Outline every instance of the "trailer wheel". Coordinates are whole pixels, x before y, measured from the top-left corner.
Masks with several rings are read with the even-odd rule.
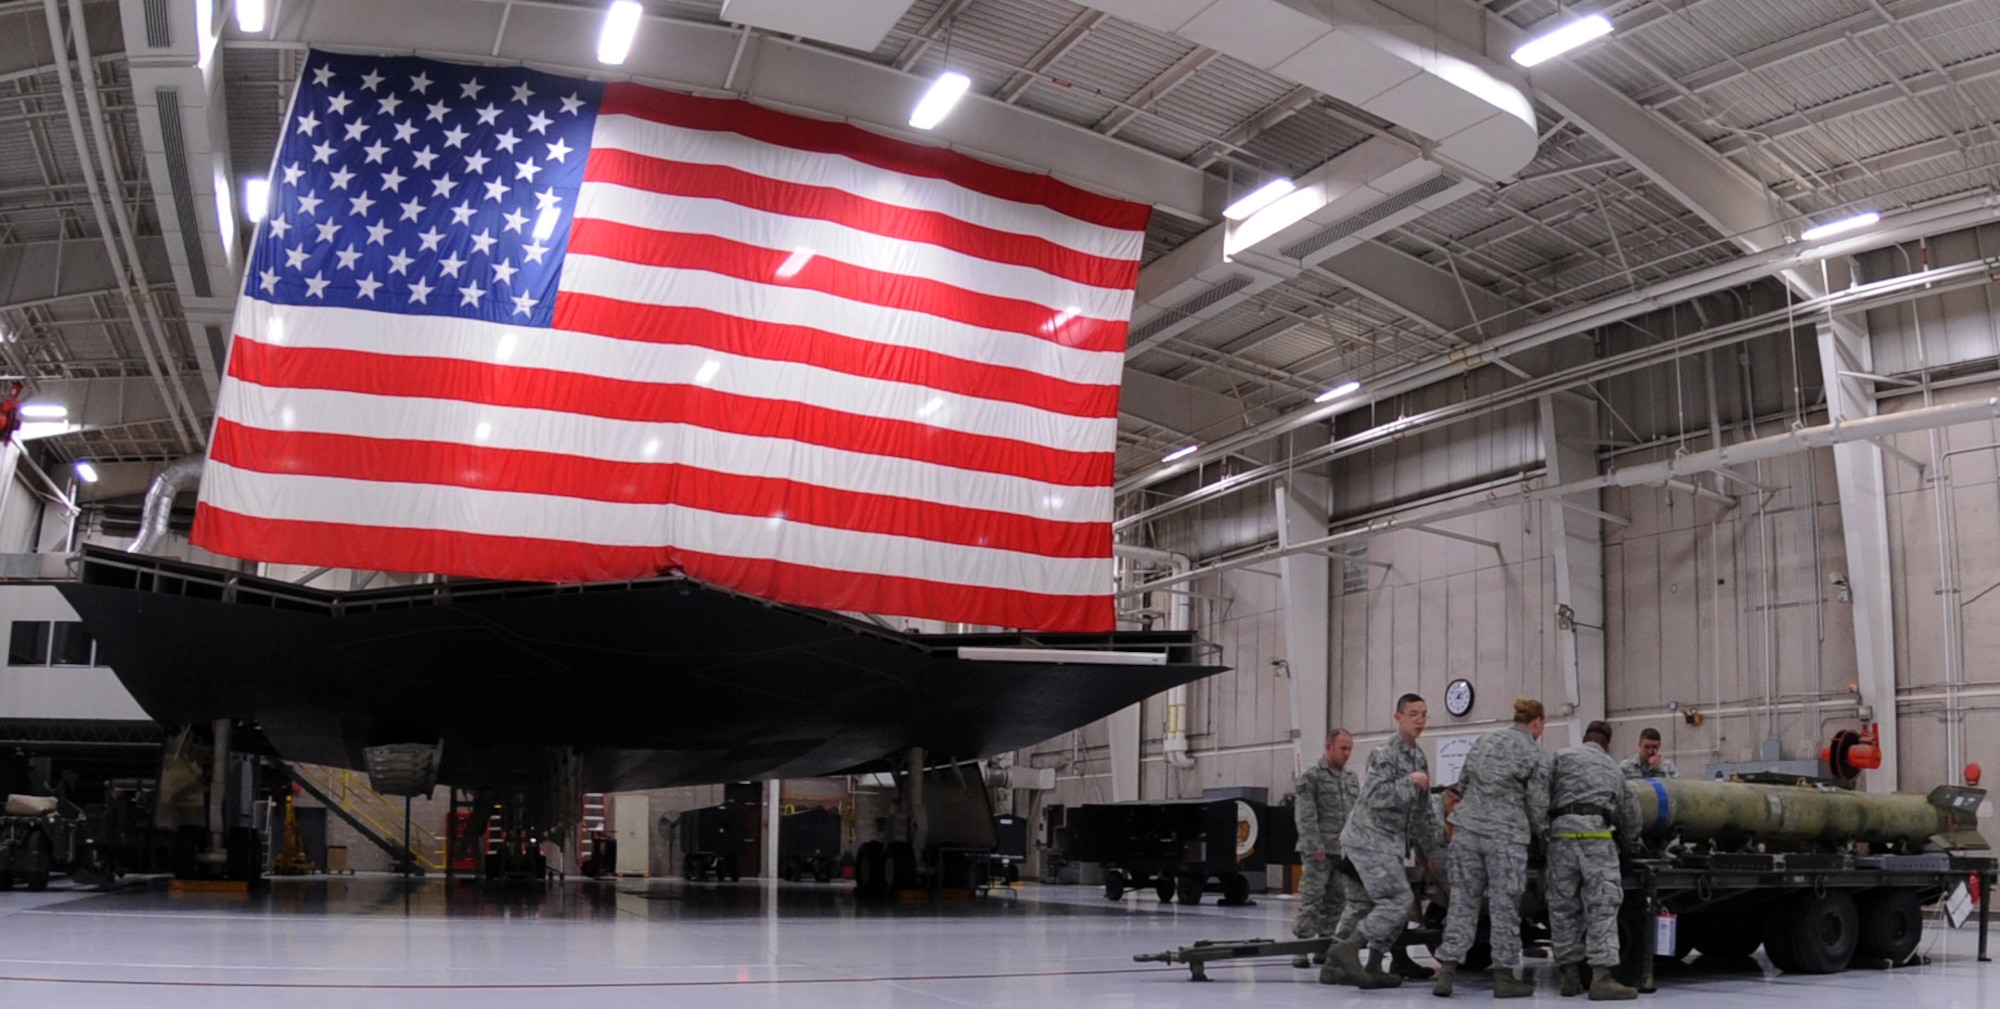
[[[1808,974],[1828,974],[1844,970],[1853,957],[1859,934],[1858,912],[1853,897],[1844,891],[1830,891],[1821,895],[1802,894],[1777,907],[1766,921],[1766,950],[1782,971]],[[1782,934],[1783,942],[1772,943],[1773,929]]]
[[[1792,919],[1796,901],[1788,897],[1767,902],[1763,906],[1763,916],[1761,920],[1762,947],[1773,967],[1784,973],[1800,973],[1801,968],[1794,952],[1792,932]]]
[[[1128,888],[1128,878],[1122,870],[1110,869],[1105,871],[1104,894],[1106,899],[1114,901],[1120,900]]]
[[[1158,900],[1162,903],[1171,903],[1176,895],[1177,885],[1173,876],[1162,876],[1154,881],[1154,887]]]
[[[1206,876],[1188,872],[1178,877],[1176,895],[1180,903],[1191,906],[1201,904]]]
[[[1629,892],[1620,907],[1616,920],[1620,954],[1619,962],[1611,971],[1613,977],[1621,983],[1630,986],[1636,986],[1643,974],[1643,960],[1642,929],[1653,926],[1642,900],[1635,900]]]
[[[1914,892],[1901,889],[1886,889],[1867,894],[1859,902],[1859,932],[1855,955],[1859,958],[1886,960],[1893,964],[1904,963],[1913,954],[1920,941],[1923,923],[1921,903]]]
[[[856,893],[860,896],[879,896],[886,893],[885,878],[886,856],[884,846],[879,840],[863,843],[856,852],[855,869]]]

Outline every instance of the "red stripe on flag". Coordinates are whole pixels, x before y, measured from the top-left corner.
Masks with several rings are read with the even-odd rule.
[[[780,279],[775,274],[795,250],[774,250],[710,235],[657,231],[603,219],[583,218],[574,221],[567,253],[598,256],[644,266],[702,271],[759,284],[781,284],[823,292],[846,300],[929,315],[974,326],[1017,333],[1088,351],[1122,353],[1126,346],[1127,322],[1072,317],[1056,328],[1051,325],[1063,313],[1033,302],[975,292],[932,279],[842,263],[824,255],[812,257],[793,277]]]
[[[759,597],[813,607],[1047,630],[1104,631],[1114,629],[1112,596],[1064,596],[841,571],[758,559],[725,557],[678,549],[607,547],[575,542],[445,531],[258,518],[203,504],[198,505],[192,541],[213,553],[275,562],[372,569],[451,572],[480,578],[568,582],[610,581],[649,577],[680,569],[691,577]]]
[[[1138,273],[1138,262],[1091,255],[1043,238],[983,227],[940,212],[908,208],[871,200],[838,188],[790,183],[726,166],[669,161],[621,150],[609,149],[592,152],[584,181],[606,183],[672,196],[720,200],[770,213],[828,221],[888,238],[930,244],[986,260],[1028,267],[1085,285],[1122,290],[1134,288]]]
[[[639,504],[674,504],[705,511],[756,517],[784,516],[785,522],[1062,558],[1098,558],[1111,554],[1111,531],[1108,522],[1071,522],[826,487],[785,479],[743,476],[674,463],[628,463],[547,452],[474,446],[458,443],[267,430],[219,420],[208,453],[216,461],[252,471],[398,483],[418,483]]]
[[[600,115],[627,115],[682,128],[734,133],[776,145],[814,152],[842,155],[873,166],[908,175],[940,179],[996,198],[1043,206],[1073,218],[1109,228],[1134,231],[1145,229],[1151,212],[1146,205],[1095,194],[1048,176],[994,166],[949,149],[923,146],[878,135],[847,123],[810,119],[767,109],[742,100],[701,98],[628,83],[608,84],[600,105]]]
[[[1118,386],[1075,383],[1024,369],[978,363],[938,352],[861,340],[807,327],[766,323],[702,309],[647,305],[573,292],[560,292],[552,321],[555,329],[654,344],[696,346],[738,356],[802,364],[838,372],[1026,406],[1066,415],[1101,419],[1117,416]]]
[[[268,387],[323,389],[389,397],[441,399],[653,423],[677,423],[748,436],[778,438],[854,452],[895,457],[1070,486],[1108,486],[1115,462],[1115,454],[1067,451],[1016,440],[949,430],[915,421],[890,420],[789,401],[744,396],[691,385],[627,381],[555,370],[511,367],[458,359],[380,354],[345,350],[273,346],[238,336],[229,357],[230,376]]]

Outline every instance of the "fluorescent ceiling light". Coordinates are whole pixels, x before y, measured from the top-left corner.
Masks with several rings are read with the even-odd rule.
[[[98,482],[99,476],[96,470],[88,461],[78,460],[75,464],[75,471],[78,477],[88,484]]]
[[[1162,462],[1171,463],[1187,457],[1198,451],[1200,446],[1192,444],[1176,450],[1164,456]]]
[[[918,129],[928,130],[933,128],[943,120],[969,88],[970,81],[967,76],[954,72],[945,72],[939,76],[916,105],[909,120],[909,125]]]
[[[642,5],[636,0],[614,0],[607,9],[597,45],[597,57],[600,62],[611,65],[619,65],[624,63],[628,55],[643,13]]]
[[[1243,220],[1293,191],[1295,187],[1294,182],[1287,178],[1280,178],[1272,181],[1239,199],[1224,210],[1224,216],[1231,220]]]
[[[22,406],[20,410],[21,416],[25,418],[50,419],[58,419],[67,417],[67,408],[60,404],[33,403]]]
[[[1513,61],[1525,67],[1531,67],[1579,47],[1588,42],[1613,32],[1612,22],[1601,14],[1594,14],[1571,22],[1532,39],[1515,50],[1512,55]]]
[[[245,215],[252,224],[259,223],[266,218],[269,200],[269,179],[260,177],[246,179],[244,183],[244,203]]]
[[[775,275],[779,278],[790,278],[796,276],[815,256],[815,252],[809,248],[799,246],[778,268]]]
[[[266,25],[266,0],[236,0],[235,9],[237,26],[243,32],[253,34],[264,32]]]
[[[1326,391],[1315,398],[1315,403],[1324,403],[1358,392],[1361,388],[1361,383],[1357,381],[1349,381]]]
[[[1872,211],[1809,228],[1801,234],[1801,240],[1808,241],[1844,233],[1871,226],[1880,220],[1880,213]]]

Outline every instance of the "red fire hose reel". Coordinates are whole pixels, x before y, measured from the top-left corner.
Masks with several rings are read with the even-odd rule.
[[[1858,732],[1846,728],[1836,733],[1827,747],[1822,750],[1821,758],[1834,778],[1843,782],[1851,782],[1864,770],[1878,769],[1882,762],[1877,723],[1868,723]]]

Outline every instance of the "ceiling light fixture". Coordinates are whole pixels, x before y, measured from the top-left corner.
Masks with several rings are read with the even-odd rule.
[[[60,404],[31,403],[20,407],[20,415],[25,418],[38,419],[61,419],[67,417],[67,407]]]
[[[245,33],[253,34],[262,33],[266,28],[267,7],[266,0],[236,0],[235,8],[236,20],[239,30]]]
[[[1231,220],[1242,220],[1254,214],[1295,190],[1295,184],[1290,178],[1280,178],[1271,181],[1239,199],[1224,210],[1224,216]]]
[[[75,464],[75,472],[80,479],[87,483],[96,483],[99,479],[99,475],[95,468],[87,460],[78,460]]]
[[[1874,211],[1870,211],[1806,229],[1801,235],[1801,240],[1811,241],[1864,228],[1879,222],[1881,214]]]
[[[790,278],[795,276],[815,257],[815,253],[812,249],[802,246],[793,251],[790,255],[776,270],[776,277],[781,278]]]
[[[1162,461],[1166,463],[1172,463],[1192,455],[1198,451],[1200,447],[1198,444],[1192,444],[1176,450],[1164,456]]]
[[[951,111],[969,88],[971,82],[968,77],[960,73],[948,71],[940,74],[913,109],[909,121],[910,126],[923,130],[930,130],[939,124]]]
[[[1315,398],[1314,402],[1321,404],[1358,392],[1362,387],[1359,381],[1349,381],[1324,392]]]
[[[1568,23],[1529,40],[1512,53],[1512,60],[1523,67],[1532,67],[1613,32],[1612,22],[1600,14],[1593,14]]]
[[[269,179],[260,177],[254,177],[244,180],[244,205],[245,215],[252,224],[260,223],[266,218],[269,201]]]
[[[597,47],[597,58],[602,63],[610,65],[622,65],[626,60],[643,14],[642,5],[636,0],[615,0],[607,8]]]

